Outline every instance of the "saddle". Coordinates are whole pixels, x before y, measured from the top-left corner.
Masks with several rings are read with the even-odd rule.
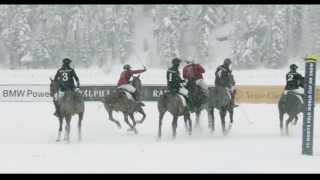
[[[170,96],[168,96],[169,94],[173,95],[177,95],[181,100],[183,104],[183,106],[186,106],[190,104],[190,101],[188,97],[183,94],[182,94],[178,92],[168,91],[170,92],[165,93],[164,95],[166,98]]]
[[[137,104],[137,105],[141,106],[145,106],[145,104],[141,102],[136,99],[135,95],[124,89],[116,89],[115,94],[116,94],[115,98],[117,99],[121,97],[121,96],[125,96],[126,97],[130,100],[131,100]]]
[[[304,99],[303,101],[304,95],[305,94],[301,94],[293,91],[287,90],[289,91],[285,91],[284,94],[285,95],[286,95],[290,94],[295,96],[299,99],[302,104],[304,104]]]

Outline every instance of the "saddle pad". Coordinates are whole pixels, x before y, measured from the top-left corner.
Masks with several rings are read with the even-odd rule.
[[[289,93],[292,95],[294,95],[299,99],[302,104],[304,104],[304,100],[303,100],[302,96],[299,95],[294,92],[286,91],[284,91],[285,96],[286,95]]]
[[[183,106],[185,107],[187,105],[186,100],[182,95],[177,95],[181,98]]]
[[[131,95],[132,94],[126,91],[124,91],[128,99],[134,100],[133,96]]]

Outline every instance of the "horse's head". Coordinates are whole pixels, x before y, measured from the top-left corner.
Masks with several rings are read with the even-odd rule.
[[[132,82],[132,86],[136,88],[138,92],[139,91],[140,92],[142,88],[142,83],[140,77],[140,75],[136,76],[133,76]]]
[[[58,86],[57,82],[55,82],[51,77],[50,79],[50,96],[53,97],[54,93],[57,92],[58,88]]]

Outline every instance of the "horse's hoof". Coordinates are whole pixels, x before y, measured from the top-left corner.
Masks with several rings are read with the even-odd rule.
[[[60,139],[57,139],[56,142],[60,142]]]

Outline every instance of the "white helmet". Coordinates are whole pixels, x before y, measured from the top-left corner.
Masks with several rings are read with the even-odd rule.
[[[188,56],[187,61],[186,60],[187,64],[191,64],[195,63],[195,61],[193,57],[194,56]]]

